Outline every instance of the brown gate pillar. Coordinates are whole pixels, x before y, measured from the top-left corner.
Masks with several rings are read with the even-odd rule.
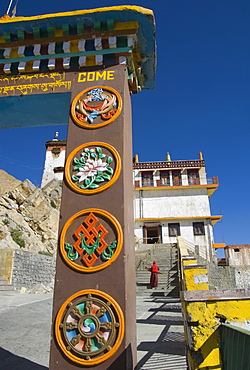
[[[136,360],[135,313],[135,279],[133,215],[132,150],[130,97],[124,64],[106,70],[89,72],[95,75],[102,72],[111,75],[113,79],[97,85],[93,81],[83,84],[75,82],[72,93],[71,116],[68,129],[67,150],[60,222],[60,238],[57,262],[53,312],[54,326],[51,352],[50,369],[74,369],[80,365],[91,366],[97,369],[133,369]],[[82,77],[76,74],[77,79]]]

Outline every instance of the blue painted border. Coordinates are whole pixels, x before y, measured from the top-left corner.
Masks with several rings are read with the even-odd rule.
[[[68,124],[70,102],[71,96],[71,92],[57,93],[39,94],[16,96],[0,97],[0,110],[1,112],[0,129],[8,128],[27,127],[58,125]]]

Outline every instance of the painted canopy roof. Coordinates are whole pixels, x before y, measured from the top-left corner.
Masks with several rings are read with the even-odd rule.
[[[56,42],[58,40],[61,42],[74,39],[74,35],[78,39],[108,38],[110,41],[110,37],[116,40],[112,46],[103,47],[99,45],[99,50],[95,45],[93,48],[94,55],[103,53],[112,47],[112,53],[119,55],[124,54],[127,58],[130,74],[136,76],[136,85],[140,85],[140,89],[153,89],[155,84],[156,55],[155,36],[155,24],[153,12],[151,10],[136,6],[117,6],[113,7],[109,7],[52,14],[48,14],[30,17],[0,18],[0,52],[2,52],[2,58],[0,55],[0,64],[25,61],[25,55],[14,52],[15,58],[11,58],[11,51],[6,53],[5,49],[19,47],[23,45],[27,47],[31,44]],[[81,51],[81,56],[86,51]],[[8,60],[4,59],[7,54]],[[55,58],[60,57],[55,54]]]

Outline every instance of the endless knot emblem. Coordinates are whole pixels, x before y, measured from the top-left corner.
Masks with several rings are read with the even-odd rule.
[[[67,263],[79,270],[90,271],[101,269],[112,262],[118,255],[122,245],[122,234],[120,225],[116,219],[108,213],[102,210],[91,209],[80,212],[77,217],[73,216],[65,226],[62,231],[60,242],[60,246],[61,252]]]

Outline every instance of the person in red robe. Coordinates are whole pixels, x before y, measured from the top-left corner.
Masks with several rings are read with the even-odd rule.
[[[150,278],[150,282],[151,288],[158,287],[158,280],[159,268],[156,263],[156,261],[154,261],[153,264],[150,269],[151,274]]]

